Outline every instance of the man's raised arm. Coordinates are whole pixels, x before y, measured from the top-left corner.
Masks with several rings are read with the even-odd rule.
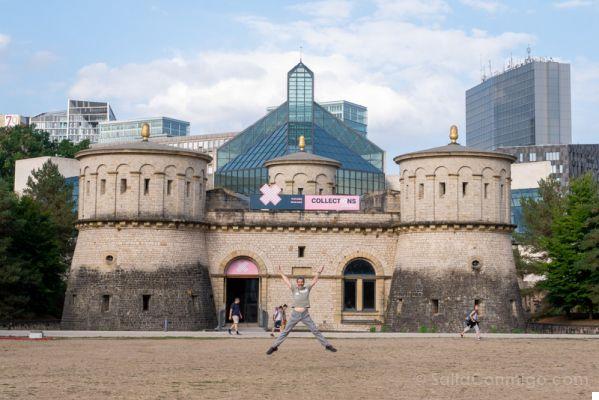
[[[314,275],[311,284],[312,288],[318,282],[320,275],[323,271],[324,270],[324,266],[322,266]]]
[[[288,278],[282,271],[280,265],[279,267],[278,265],[277,270],[281,276],[281,277],[285,283],[288,287],[290,289],[292,288],[291,283]]]

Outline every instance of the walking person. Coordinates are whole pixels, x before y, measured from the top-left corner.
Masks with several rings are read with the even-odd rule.
[[[480,330],[478,320],[478,304],[475,304],[474,308],[470,313],[466,319],[465,324],[466,322],[466,326],[464,329],[460,334],[463,339],[465,333],[469,332],[472,328],[474,328],[477,340],[481,340],[480,334]]]
[[[306,325],[319,342],[324,346],[326,350],[333,352],[338,351],[327,340],[317,328],[309,314],[310,303],[309,298],[310,291],[317,283],[324,267],[321,267],[319,271],[315,274],[310,285],[306,285],[303,277],[297,277],[295,284],[292,284],[289,279],[281,270],[279,265],[278,271],[285,284],[289,287],[293,295],[293,309],[289,320],[284,330],[275,341],[271,347],[267,350],[266,354],[269,355],[278,350],[278,348],[297,324],[301,321],[305,325]]]
[[[283,317],[283,306],[279,306],[277,307],[276,307],[274,312],[273,315],[273,322],[274,322],[271,334],[271,337],[274,337],[274,331],[281,332],[282,321]]]
[[[232,324],[228,331],[229,334],[232,334],[232,330],[234,330],[238,336],[240,334],[238,326],[239,320],[243,318],[241,312],[240,303],[240,299],[236,297],[231,305],[229,312],[229,320],[232,320]]]

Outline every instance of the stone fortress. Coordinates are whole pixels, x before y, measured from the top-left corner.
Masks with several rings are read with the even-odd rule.
[[[144,141],[94,147],[76,154],[80,163],[78,239],[69,276],[62,323],[63,329],[126,330],[194,330],[222,328],[227,309],[233,298],[240,296],[246,322],[268,327],[275,307],[291,301],[289,291],[276,272],[279,265],[287,275],[310,277],[319,266],[325,266],[321,280],[311,297],[313,320],[324,330],[363,330],[384,326],[395,331],[433,330],[457,333],[472,306],[480,304],[482,329],[504,331],[523,327],[524,319],[511,245],[510,202],[510,165],[516,158],[502,153],[472,149],[459,145],[457,128],[452,126],[449,145],[395,157],[400,169],[400,193],[384,192],[363,195],[361,211],[252,210],[247,197],[225,189],[206,190],[206,168],[211,159],[207,154],[148,142],[149,130],[143,128]],[[303,136],[299,137],[298,151],[266,161],[268,184],[289,195],[335,196],[338,161],[307,152]]]

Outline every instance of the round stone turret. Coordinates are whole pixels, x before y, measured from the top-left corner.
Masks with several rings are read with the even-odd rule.
[[[395,162],[400,165],[401,216],[402,222],[475,222],[510,223],[510,164],[516,160],[514,156],[497,152],[481,150],[463,146],[457,143],[458,134],[457,127],[452,126],[450,133],[451,144],[444,146],[406,154],[394,158]]]
[[[204,213],[207,164],[211,161],[211,157],[203,153],[149,142],[144,135],[144,141],[131,143],[97,146],[77,153],[76,157],[80,162],[79,197],[79,219],[84,220],[200,220]]]
[[[269,184],[276,184],[283,189],[282,194],[326,195],[335,194],[336,173],[341,163],[335,160],[302,151],[294,153],[273,159],[264,163],[264,166],[268,168]]]

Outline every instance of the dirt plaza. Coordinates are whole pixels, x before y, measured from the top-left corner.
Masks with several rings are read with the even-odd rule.
[[[599,391],[599,347],[596,340],[526,339],[484,339],[480,342],[470,338],[343,339],[333,340],[340,352],[333,354],[324,351],[315,340],[306,338],[290,338],[272,357],[264,354],[271,340],[230,338],[222,339],[59,339],[40,341],[0,340],[0,399],[219,399],[232,398],[255,399],[418,399],[496,398],[509,399],[591,399],[591,391]]]

